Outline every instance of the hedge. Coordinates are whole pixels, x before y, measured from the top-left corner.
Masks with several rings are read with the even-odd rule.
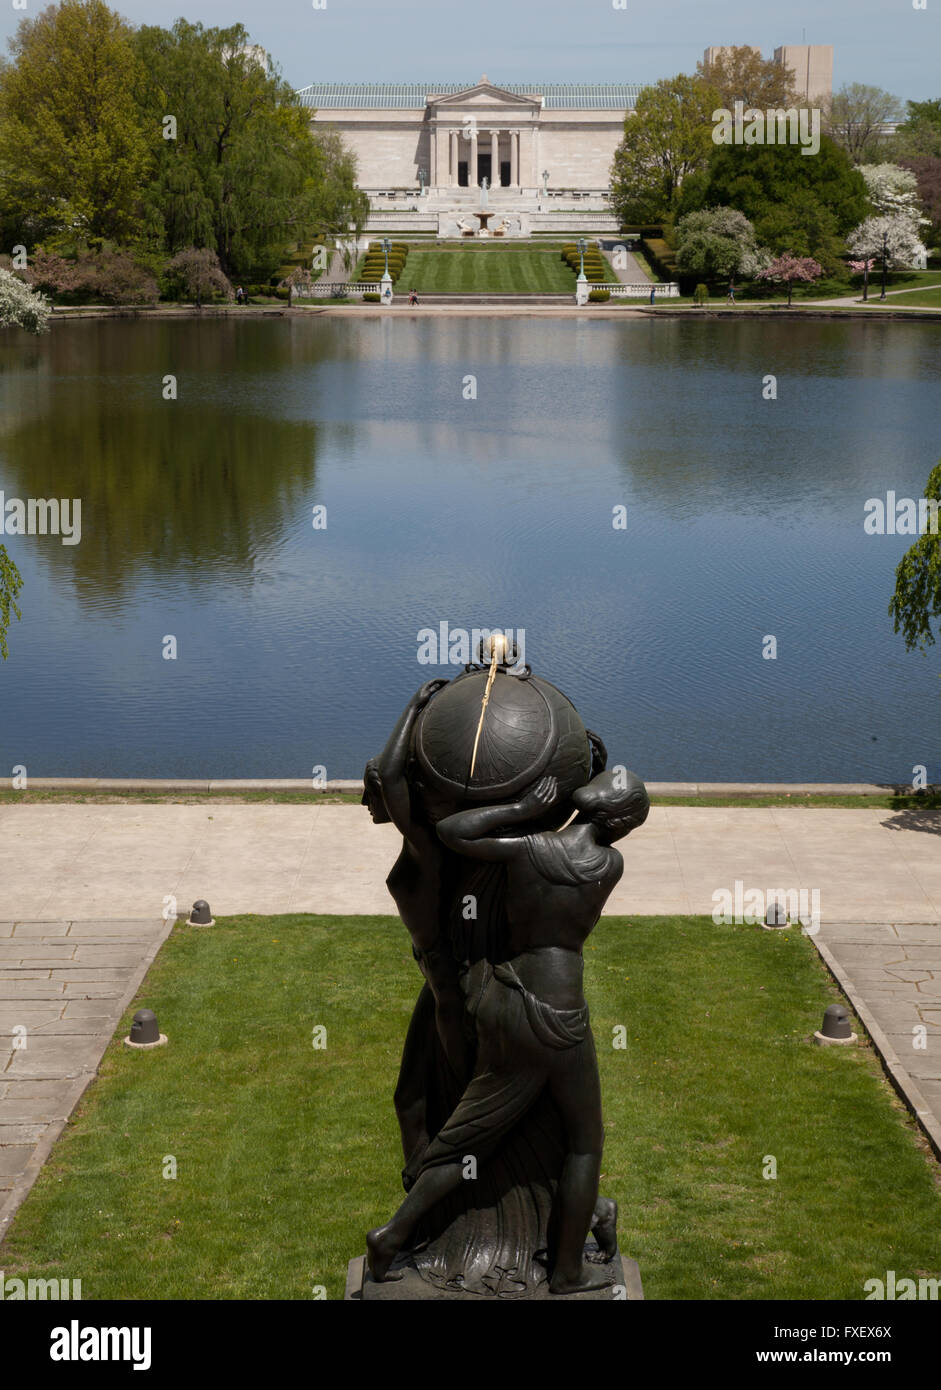
[[[610,291],[606,289],[594,289],[589,291],[588,298],[590,302],[604,302],[610,299]]]
[[[676,281],[679,277],[679,272],[674,253],[666,241],[661,238],[643,238],[640,244],[651,266],[663,281]]]

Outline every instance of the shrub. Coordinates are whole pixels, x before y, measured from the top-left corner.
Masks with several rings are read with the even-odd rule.
[[[116,251],[110,252],[102,250],[96,257],[95,271],[98,295],[107,303],[116,305],[155,304],[158,298],[158,284],[156,278],[147,270],[135,262],[128,254]]]
[[[158,287],[156,277],[127,253],[119,249],[106,246],[95,252],[85,249],[73,257],[64,257],[37,249],[21,276],[34,288],[42,290],[70,302],[85,302],[97,299],[114,305],[153,304],[158,298]]]
[[[169,293],[168,297],[178,298],[185,294],[192,298],[199,306],[203,299],[221,295],[226,301],[235,298],[232,286],[222,271],[216,253],[208,248],[196,248],[190,247],[176,254],[168,263],[164,272],[164,283]]]
[[[380,293],[366,292],[361,296],[362,302],[381,302],[381,297]]]
[[[662,238],[644,238],[641,242],[641,246],[652,268],[665,281],[673,281],[678,279],[678,269],[673,252],[666,241]]]
[[[610,291],[606,289],[593,289],[589,291],[588,298],[590,302],[604,302],[610,299]]]
[[[693,297],[696,304],[700,306],[704,304],[708,301],[709,295],[708,287],[702,283],[698,283],[695,288]]]

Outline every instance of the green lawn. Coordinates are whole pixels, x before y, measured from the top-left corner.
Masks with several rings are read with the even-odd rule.
[[[83,1299],[310,1298],[318,1285],[340,1298],[348,1259],[363,1250],[364,1231],[389,1215],[400,1198],[398,1141],[391,1099],[404,1032],[421,981],[402,925],[392,918],[296,917],[234,917],[202,931],[178,927],[162,951],[134,1007],[155,1006],[169,1047],[133,1054],[113,1040],[100,1071],[13,1224],[0,1258],[6,1277],[81,1277]],[[817,1048],[808,1041],[834,991],[807,937],[688,918],[604,919],[588,945],[586,979],[602,1073],[607,1129],[602,1190],[621,1202],[621,1248],[639,1260],[648,1298],[862,1299],[864,1281],[894,1269],[900,1276],[937,1275],[940,1204],[936,1169],[869,1049]],[[614,1028],[627,1027],[627,1050],[614,1050]],[[326,1027],[326,1049],[312,1047],[314,1025]],[[777,1179],[762,1177],[769,1154],[777,1160]],[[177,1161],[177,1178],[162,1176],[169,1155]],[[131,1010],[115,1036],[127,1033]]]
[[[406,294],[413,287],[421,293],[515,293],[520,294],[575,293],[575,275],[561,259],[558,250],[536,249],[517,250],[497,245],[486,249],[410,250],[405,269],[396,288],[398,293]]]
[[[910,307],[924,307],[941,308],[941,286],[919,290],[908,291],[896,294],[889,293],[885,301],[880,301],[878,285],[873,294],[873,286],[870,284],[870,297],[868,302],[869,306],[878,308],[885,307],[896,309]]]
[[[158,789],[116,790],[40,789],[15,790],[0,786],[0,804],[122,804],[126,803],[201,804],[215,802],[219,804],[246,803],[291,804],[361,804],[361,793],[263,790],[177,791]],[[737,808],[776,807],[941,811],[941,793],[926,790],[915,794],[849,794],[845,795],[768,793],[672,796],[651,795],[651,805]]]

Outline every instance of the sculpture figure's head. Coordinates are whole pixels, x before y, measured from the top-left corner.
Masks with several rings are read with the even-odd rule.
[[[367,763],[364,773],[364,788],[362,803],[367,806],[373,822],[377,824],[388,823],[391,819],[386,808],[382,792],[381,780],[376,759],[370,759]]]
[[[634,774],[622,769],[604,771],[573,792],[571,799],[578,811],[580,821],[589,821],[597,827],[599,839],[608,845],[623,837],[646,821],[650,806],[647,791],[642,781]]]

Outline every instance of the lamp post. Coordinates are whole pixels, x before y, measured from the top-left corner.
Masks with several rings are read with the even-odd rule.
[[[549,171],[545,169],[542,173],[542,177],[544,185],[544,196],[547,197],[547,188],[549,176]]]
[[[580,270],[577,278],[576,297],[576,306],[585,305],[588,301],[588,291],[587,278],[584,272],[584,254],[586,247],[586,241],[580,238],[577,243],[577,248],[580,258]]]
[[[391,306],[393,297],[392,288],[392,281],[388,266],[388,259],[391,243],[389,238],[384,238],[382,243],[385,259],[385,268],[381,283],[380,302],[382,306],[387,307]]]
[[[887,276],[887,229],[884,228],[882,236],[882,279],[880,300],[884,301],[886,298]]]
[[[426,171],[423,166],[418,169],[420,184],[420,192],[423,196],[425,188]]]

